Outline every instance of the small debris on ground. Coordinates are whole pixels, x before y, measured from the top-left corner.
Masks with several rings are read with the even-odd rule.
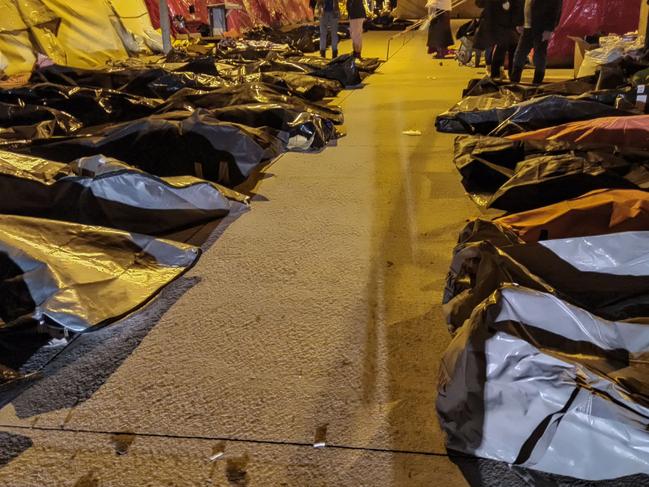
[[[221,442],[214,446],[214,447],[212,451],[212,455],[210,457],[210,461],[213,462],[224,456],[225,452],[225,442]]]

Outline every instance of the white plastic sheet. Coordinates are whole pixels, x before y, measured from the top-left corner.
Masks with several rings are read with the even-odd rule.
[[[546,292],[532,290],[514,282],[505,282],[475,308],[469,319],[459,328],[443,359],[437,405],[441,424],[447,435],[447,447],[451,450],[550,473],[588,480],[606,480],[637,474],[649,474],[649,366],[649,319],[641,311],[627,322],[608,321],[559,297],[561,283]],[[615,234],[546,241],[542,245],[583,273],[584,289],[592,282],[601,282],[605,276],[634,276],[639,290],[625,289],[627,309],[643,310],[647,301],[646,284],[649,273],[649,232],[627,232]],[[455,258],[462,259],[463,250]]]

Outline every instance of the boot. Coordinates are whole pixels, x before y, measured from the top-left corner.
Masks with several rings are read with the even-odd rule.
[[[360,60],[361,58],[361,52],[354,51],[353,55],[354,57],[355,58]]]
[[[542,84],[545,77],[545,70],[535,70],[533,81],[534,86],[535,85],[540,85]]]
[[[332,53],[332,58],[334,59],[338,57],[338,50],[333,50]]]
[[[320,50],[320,56],[323,58],[327,57],[326,56],[326,50]]]

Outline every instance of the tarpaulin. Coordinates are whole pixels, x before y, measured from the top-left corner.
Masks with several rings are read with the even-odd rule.
[[[342,123],[344,118],[342,114],[342,110],[338,107],[322,103],[312,102],[284,93],[266,84],[257,82],[252,82],[230,87],[215,89],[209,91],[181,90],[170,98],[162,109],[167,110],[177,110],[189,107],[194,108],[216,109],[228,107],[233,105],[279,103],[291,105],[305,112],[314,114],[330,120],[335,123]]]
[[[339,82],[305,74],[299,73],[276,71],[268,71],[248,75],[244,78],[248,82],[260,81],[280,91],[287,92],[310,101],[321,101],[325,98],[332,98],[338,95],[342,91],[342,87]]]
[[[584,37],[600,33],[611,34],[623,34],[638,30],[641,0],[563,0],[563,13],[561,21],[550,43],[549,50],[549,63],[554,66],[573,66],[574,41],[568,37]]]
[[[440,114],[436,120],[437,131],[448,133],[464,133],[503,136],[526,131],[534,130],[569,122],[608,116],[624,116],[630,113],[596,101],[581,99],[577,99],[556,95],[548,95],[508,106],[509,99],[497,99],[495,108],[481,109],[480,105],[473,102],[467,107],[467,102],[461,102],[446,113]]]
[[[638,190],[607,190],[594,191],[573,199],[562,201],[552,205],[520,213],[516,213],[495,219],[496,223],[509,229],[526,242],[536,242],[540,240],[605,234],[649,229],[649,193]]]
[[[456,139],[455,164],[463,177],[462,184],[476,204],[483,208],[495,208],[513,212],[529,210],[579,196],[596,189],[615,188],[628,189],[649,188],[649,170],[644,165],[649,159],[649,154],[638,150],[625,152],[619,151],[614,147],[598,146],[594,147],[580,146],[560,141],[520,141],[480,136],[467,136]]]
[[[355,59],[351,54],[347,54],[338,57],[330,62],[326,67],[313,71],[312,74],[316,76],[339,81],[344,87],[348,87],[360,85],[362,81],[361,75]]]
[[[74,6],[68,0],[39,0],[47,7],[61,20],[57,34],[58,41],[64,47],[66,56],[67,65],[81,67],[100,67],[113,60],[126,59],[128,54],[120,37],[113,27],[110,19],[113,14],[108,4],[102,0],[84,0],[84,2],[75,2]]]
[[[626,147],[635,147],[643,149],[649,149],[649,115],[641,115],[639,116],[617,117],[607,117],[581,121],[513,135],[509,137],[513,140],[558,140],[578,143],[605,144]]]
[[[0,334],[0,348],[3,352],[0,362],[7,365],[10,353],[16,351],[16,339],[23,347],[31,341],[41,342],[48,329],[81,332],[113,323],[143,306],[164,287],[187,271],[196,261],[200,254],[200,249],[182,244],[100,227],[18,216],[0,215]],[[6,369],[0,374],[0,382],[17,378],[18,374],[12,373],[5,374]]]
[[[108,0],[116,17],[113,23],[116,30],[127,47],[129,42],[135,42],[137,51],[129,50],[130,54],[145,53],[149,50],[156,52],[162,52],[161,48],[162,37],[155,32],[152,24],[146,4],[144,0]]]
[[[333,121],[316,114],[301,110],[288,104],[275,103],[254,104],[233,105],[209,111],[210,115],[217,120],[259,128],[270,128],[275,131],[279,139],[286,142],[288,150],[318,150],[323,148],[331,141],[337,138],[337,132]]]
[[[245,32],[244,38],[251,40],[266,40],[271,41],[277,44],[285,44],[293,49],[307,53],[319,51],[319,26],[315,25],[304,25],[288,31],[280,30],[268,27],[260,27]]]
[[[142,0],[124,1],[86,0],[73,6],[65,0],[1,0],[0,5],[0,50],[8,60],[7,74],[12,74],[31,71],[37,59],[36,53],[44,54],[56,63],[79,67],[100,67],[109,62],[127,59],[129,54],[148,53],[158,42],[157,35],[153,32]]]
[[[281,141],[264,130],[218,121],[207,112],[199,110],[192,114],[187,112],[172,113],[164,116],[156,116],[97,129],[90,135],[19,142],[7,142],[2,148],[13,151],[30,154],[60,162],[70,162],[80,158],[102,154],[125,162],[151,174],[163,177],[191,175],[231,187],[244,181],[258,165],[279,155],[282,151]]]
[[[519,287],[507,286],[495,293],[477,308],[446,350],[440,370],[437,410],[450,450],[505,462],[512,465],[587,480],[613,479],[639,473],[649,473],[646,446],[649,441],[649,410],[646,357],[649,352],[649,328],[646,323],[636,324],[605,321],[552,295]],[[645,253],[649,243],[645,234],[637,236],[637,242]],[[638,249],[634,247],[618,254],[623,260]]]
[[[649,251],[639,244],[646,243],[649,233],[578,237],[527,244],[514,241],[510,233],[493,223],[479,221],[472,224],[463,233],[455,253],[448,276],[444,298],[444,309],[449,327],[454,330],[462,326],[476,307],[504,285],[513,284],[556,295],[562,299],[606,319],[623,320],[649,315]],[[493,237],[500,231],[503,235]]]
[[[33,50],[32,43],[29,34],[28,27],[23,18],[14,0],[0,0],[0,37],[0,50],[7,62],[4,72],[9,75],[18,73],[31,71],[36,61],[36,56]]]
[[[0,139],[14,139],[27,140],[39,138],[47,138],[57,135],[71,135],[83,127],[82,123],[72,116],[64,112],[43,106],[22,104],[9,104],[0,102]]]
[[[598,76],[590,76],[581,78],[548,83],[537,85],[510,84],[496,81],[490,78],[478,78],[470,80],[463,92],[463,98],[468,96],[475,97],[485,95],[498,98],[504,98],[512,100],[512,104],[539,97],[549,95],[558,95],[571,96],[584,95],[597,89]]]
[[[229,213],[231,203],[216,185],[188,176],[161,178],[147,174],[114,160],[99,156],[80,160],[68,165],[23,155],[0,151],[0,193],[4,195],[0,202],[0,214],[10,214],[43,218],[99,226],[152,235],[165,235],[181,229],[223,217]]]
[[[152,98],[167,98],[183,88],[191,88],[205,90],[232,85],[227,80],[215,75],[182,71],[173,71],[162,65],[154,65],[150,67],[144,66],[133,68],[123,68],[119,67],[93,70],[82,69],[59,66],[51,66],[35,71],[31,78],[32,83],[37,84],[44,82],[53,84],[87,88],[92,87],[118,91],[128,94]]]
[[[263,129],[268,128],[281,132],[271,134],[286,143],[295,137],[303,138],[300,143],[291,145],[290,149],[313,150],[320,149],[337,136],[334,125],[343,123],[342,111],[337,107],[312,101],[338,92],[341,88],[338,82],[301,73],[274,71],[236,77],[238,85],[212,75],[188,72],[173,72],[160,68],[152,70],[138,69],[114,69],[103,71],[90,71],[54,66],[35,73],[34,78],[70,83],[73,87],[50,84],[34,84],[28,88],[0,91],[0,100],[51,106],[78,116],[86,127],[106,123],[114,123],[176,110],[195,110],[203,107],[216,119]],[[101,86],[120,87],[120,91],[111,88],[97,89],[75,87],[79,83]],[[168,102],[141,96],[140,94],[169,97]],[[181,69],[201,69],[197,62]],[[215,69],[214,60],[204,59]]]
[[[154,114],[162,102],[113,90],[63,86],[51,84],[34,84],[26,87],[4,90],[0,90],[0,102],[28,107],[47,107],[71,115],[86,126],[120,122],[139,118]]]

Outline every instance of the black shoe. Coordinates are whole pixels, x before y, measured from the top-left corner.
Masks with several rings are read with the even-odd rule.
[[[361,58],[361,53],[359,52],[354,51],[353,55],[354,57],[355,58],[360,60]]]
[[[326,56],[326,50],[320,50],[320,56],[323,58],[327,57]]]
[[[338,52],[337,50],[333,50],[332,53],[332,58],[334,58],[334,59],[338,57]]]

